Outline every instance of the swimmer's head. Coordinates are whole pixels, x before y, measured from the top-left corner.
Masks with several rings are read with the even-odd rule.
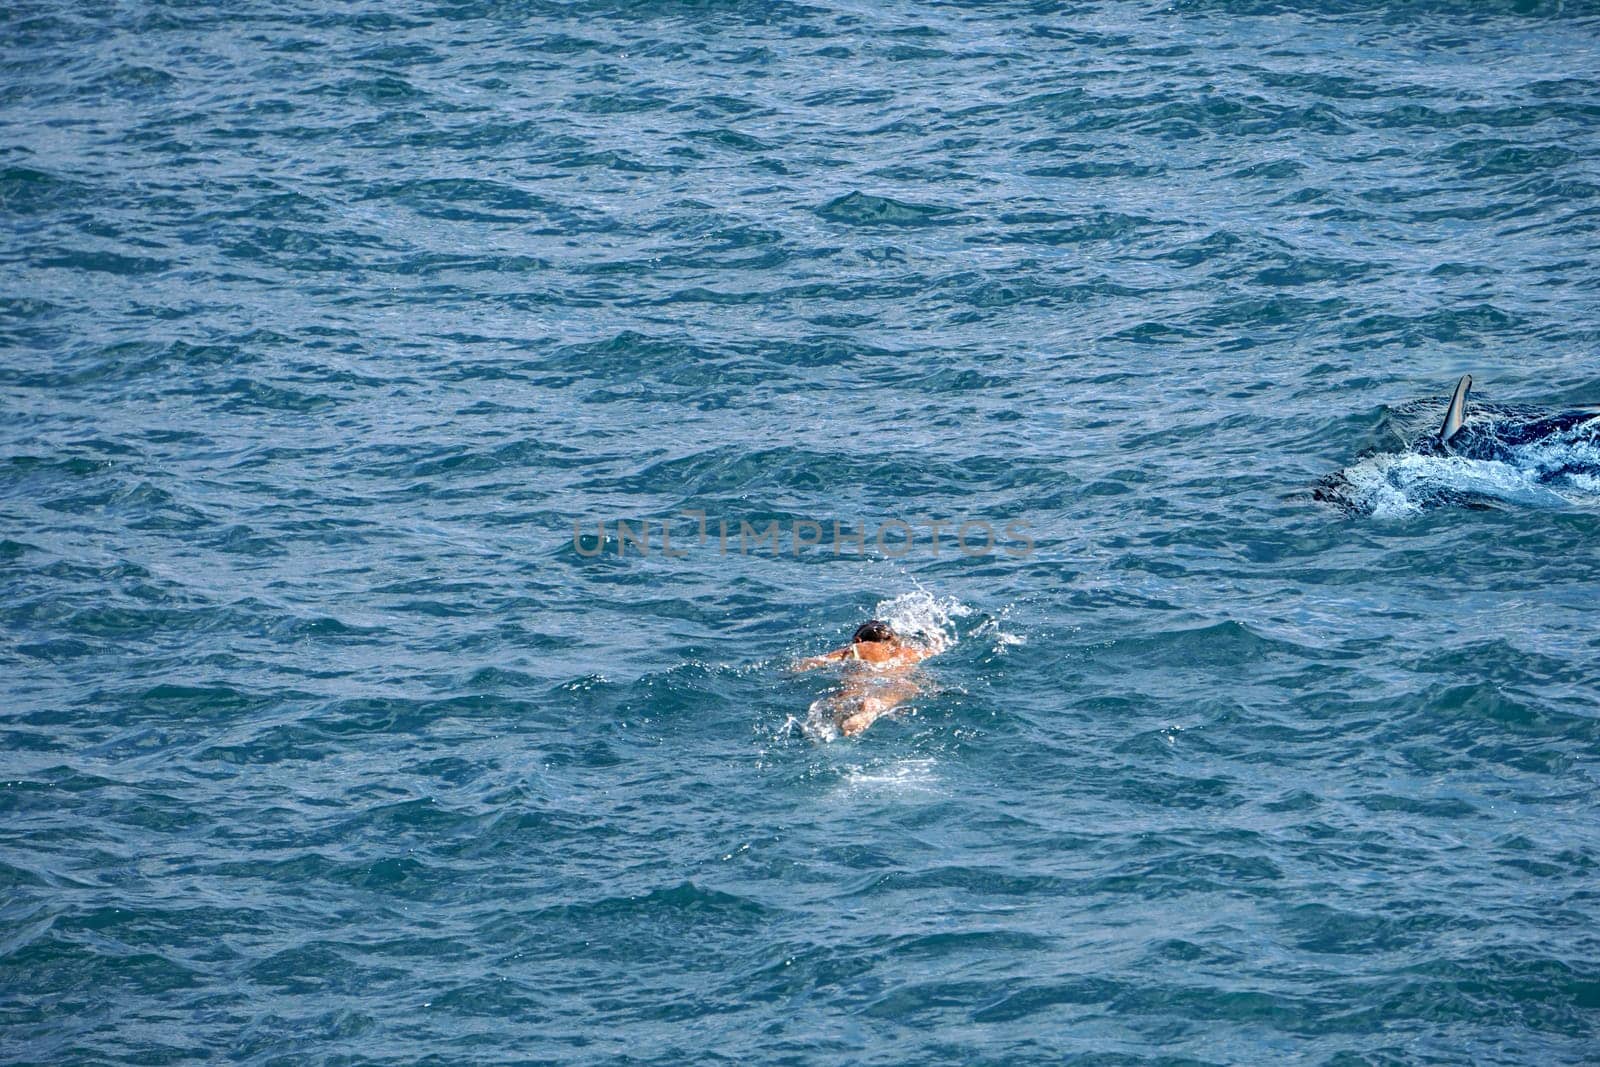
[[[852,638],[852,643],[873,642],[886,642],[895,640],[896,636],[888,624],[879,620],[871,620],[858,627]]]

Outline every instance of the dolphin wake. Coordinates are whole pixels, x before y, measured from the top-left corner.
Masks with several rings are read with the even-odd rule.
[[[1375,448],[1347,467],[1322,479],[1314,496],[1355,513],[1384,518],[1416,514],[1428,509],[1449,506],[1483,509],[1512,506],[1559,508],[1600,508],[1600,410],[1582,410],[1554,413],[1527,405],[1474,403],[1455,426],[1446,413],[1447,438],[1440,433],[1416,434],[1419,423],[1437,418],[1439,409],[1433,401],[1418,401],[1386,412],[1386,436],[1408,442],[1401,450]]]

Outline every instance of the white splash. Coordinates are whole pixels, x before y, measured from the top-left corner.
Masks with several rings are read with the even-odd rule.
[[[1573,456],[1571,448],[1565,448],[1562,459],[1538,454],[1551,449],[1552,445],[1540,445],[1518,450],[1518,463],[1410,453],[1386,453],[1370,456],[1344,470],[1349,499],[1355,507],[1383,519],[1419,514],[1428,501],[1445,494],[1492,499],[1536,507],[1559,507],[1600,503],[1596,498],[1600,483],[1593,476],[1577,475],[1550,482],[1542,481],[1541,474]]]
[[[987,619],[971,632],[971,636],[992,638],[991,653],[995,655],[1004,655],[1008,649],[1026,644],[1026,639],[1023,635],[1010,632],[1004,628],[1010,611],[1009,604],[998,616]]]
[[[938,789],[937,761],[930,757],[900,759],[891,763],[848,768],[843,772],[843,787],[852,793],[893,794],[916,792],[930,792]]]
[[[947,651],[959,643],[956,620],[970,615],[973,610],[952,597],[937,598],[925,590],[919,589],[880,602],[873,608],[873,617],[887,622],[896,633],[927,646],[935,654]]]
[[[830,743],[842,736],[835,721],[835,709],[832,694],[814,701],[809,707],[805,719],[798,724],[804,736],[815,742]],[[796,720],[791,716],[785,726]]]

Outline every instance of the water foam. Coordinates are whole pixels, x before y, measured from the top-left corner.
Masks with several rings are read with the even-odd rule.
[[[933,757],[917,757],[896,760],[889,763],[852,767],[845,770],[842,785],[846,792],[876,795],[934,791],[938,785],[937,762]]]
[[[938,598],[921,588],[881,601],[873,608],[873,617],[888,622],[898,635],[927,646],[934,655],[947,651],[959,644],[956,620],[972,615],[972,609],[953,597]]]
[[[1600,506],[1600,447],[1595,434],[1600,420],[1592,420],[1528,443],[1503,445],[1493,458],[1413,453],[1380,453],[1366,457],[1343,471],[1343,494],[1356,509],[1383,519],[1418,514],[1425,508],[1448,502],[1477,501],[1550,508]]]

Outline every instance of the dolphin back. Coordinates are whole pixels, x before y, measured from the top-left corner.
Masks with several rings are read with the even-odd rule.
[[[1459,379],[1447,409],[1438,437],[1440,444],[1446,444],[1460,430],[1464,421],[1466,400],[1472,384],[1471,374],[1465,374]]]

